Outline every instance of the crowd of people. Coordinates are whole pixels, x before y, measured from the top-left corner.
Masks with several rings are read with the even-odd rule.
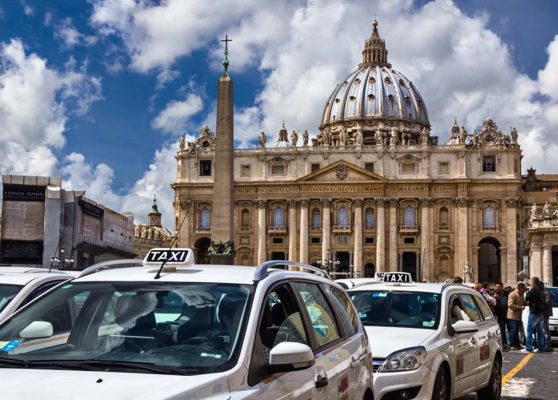
[[[553,308],[554,294],[544,286],[538,277],[532,277],[530,288],[521,281],[514,290],[511,286],[504,287],[503,283],[498,282],[493,289],[487,282],[474,284],[474,289],[482,294],[497,319],[501,332],[504,349],[527,352],[549,352],[553,351],[550,338],[549,319],[553,314]],[[527,327],[523,325],[522,316],[523,312],[528,306],[529,312]],[[463,283],[461,277],[455,277],[454,282]]]

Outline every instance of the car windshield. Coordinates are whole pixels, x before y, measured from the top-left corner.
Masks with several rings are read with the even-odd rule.
[[[16,295],[21,289],[23,287],[20,285],[10,285],[0,284],[0,311],[2,311]]]
[[[387,326],[413,328],[436,329],[439,322],[439,294],[433,293],[402,291],[395,291],[376,290],[372,291],[355,291],[349,292],[351,298],[358,311],[360,317],[364,325],[373,326]]]
[[[140,282],[141,283],[76,283],[63,285],[20,312],[0,327],[0,367],[23,365],[27,367],[48,368],[118,370],[162,373],[195,374],[223,371],[233,366],[243,339],[245,321],[249,313],[253,290],[253,286],[228,284]]]

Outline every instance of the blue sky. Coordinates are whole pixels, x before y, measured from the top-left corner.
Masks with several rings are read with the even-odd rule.
[[[238,146],[251,146],[261,129],[274,138],[284,120],[288,129],[305,130],[316,134],[322,108],[331,89],[357,66],[364,41],[370,34],[370,21],[376,17],[393,66],[415,82],[427,104],[433,134],[445,138],[455,118],[469,130],[478,128],[486,116],[492,116],[503,131],[517,126],[524,155],[523,170],[533,166],[540,172],[558,173],[558,164],[554,161],[558,143],[558,1],[493,0],[381,1],[357,0],[249,0],[200,2],[195,0],[56,0],[52,1],[4,0],[0,2],[0,153],[0,173],[62,175],[66,188],[85,189],[88,196],[114,209],[133,211],[138,221],[144,221],[153,193],[157,192],[166,225],[172,228],[172,192],[168,186],[174,181],[176,140],[182,132],[193,137],[205,122],[214,129],[216,81],[221,72],[222,47],[219,40],[226,33],[234,40],[230,45],[230,73],[235,83],[235,135]]]

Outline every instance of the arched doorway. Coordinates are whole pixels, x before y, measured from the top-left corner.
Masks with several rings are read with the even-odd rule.
[[[478,261],[478,282],[488,282],[495,283],[501,281],[501,267],[500,242],[494,238],[490,237],[486,237],[479,242]]]
[[[364,277],[373,277],[375,273],[375,266],[374,264],[369,262],[370,263],[366,263],[364,267]]]
[[[207,254],[211,241],[208,237],[202,237],[196,241],[194,245],[195,257],[196,263],[201,264],[205,264],[209,263],[209,258]]]

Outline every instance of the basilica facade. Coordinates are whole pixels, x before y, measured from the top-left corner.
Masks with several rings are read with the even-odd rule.
[[[235,264],[255,265],[269,259],[285,259],[325,266],[332,272],[369,276],[378,271],[408,271],[419,281],[442,281],[471,271],[473,280],[515,282],[520,269],[518,236],[523,224],[521,153],[515,128],[505,134],[490,117],[483,121],[479,132],[455,125],[449,128],[449,139],[443,142],[431,131],[426,103],[412,81],[391,66],[385,44],[374,20],[372,36],[365,40],[361,64],[335,87],[326,100],[317,132],[289,132],[284,125],[276,135],[259,133],[259,148],[233,148],[219,143],[217,137],[229,135],[232,144],[232,118],[218,115],[217,133],[204,126],[195,140],[187,143],[181,136],[177,153],[177,178],[174,185],[175,232],[179,246],[195,248],[199,262],[206,261],[206,253],[216,230],[224,227],[219,212],[230,204],[232,226],[229,239],[235,241]],[[214,183],[227,167],[221,162],[231,156],[233,167],[229,186]],[[229,94],[219,100],[232,107],[232,86]],[[227,123],[231,125],[225,133],[221,133]]]

